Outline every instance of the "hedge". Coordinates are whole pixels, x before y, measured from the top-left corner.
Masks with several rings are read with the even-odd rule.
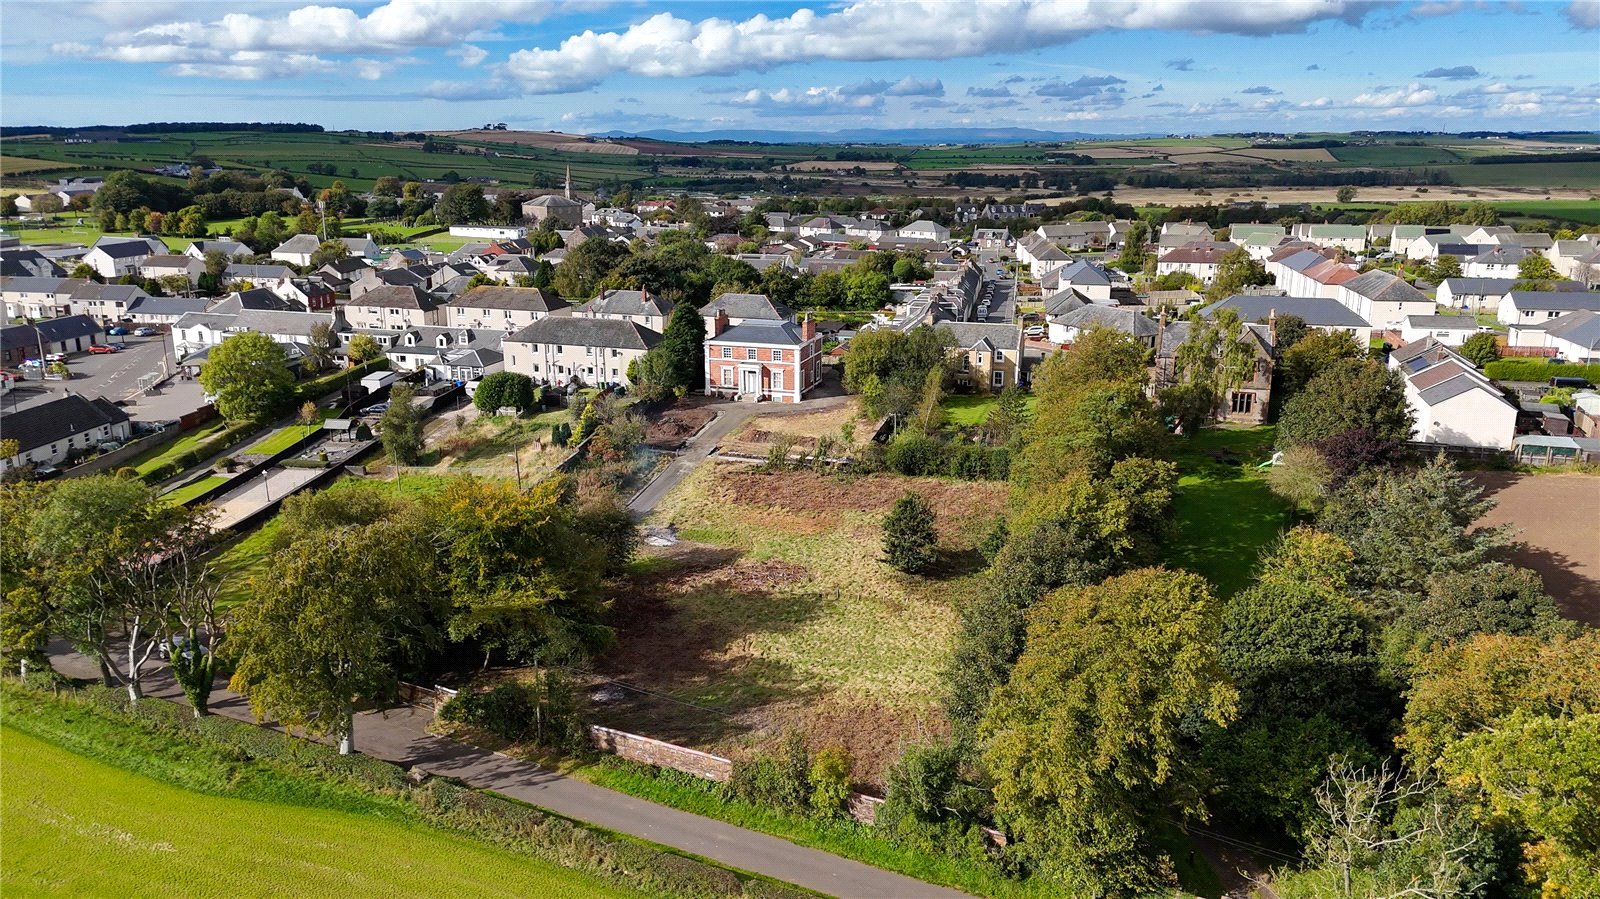
[[[992,447],[966,442],[950,442],[908,431],[904,432],[888,445],[885,461],[886,467],[899,474],[911,476],[946,476],[968,480],[1006,480],[1009,473],[1010,451],[1005,447]]]
[[[227,426],[215,436],[197,445],[192,449],[176,456],[164,464],[146,473],[144,480],[153,484],[162,482],[204,461],[260,431],[260,426],[254,422],[238,422]]]
[[[1600,364],[1576,364],[1572,363],[1554,364],[1549,362],[1513,359],[1500,359],[1484,366],[1484,373],[1493,380],[1547,382],[1552,377],[1580,377],[1592,383],[1600,383]]]

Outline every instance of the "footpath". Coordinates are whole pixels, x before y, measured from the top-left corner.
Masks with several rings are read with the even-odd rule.
[[[354,730],[356,751],[426,773],[455,778],[473,787],[497,792],[570,818],[707,858],[731,867],[763,875],[835,897],[933,897],[955,899],[965,894],[712,819],[680,811],[577,780],[523,761],[427,733],[432,711],[404,707],[357,715]],[[70,677],[99,680],[98,665],[56,641],[51,647],[51,661],[56,670]],[[256,721],[243,697],[220,687],[211,694],[211,712],[239,720]],[[165,669],[146,676],[146,698],[185,703],[181,692]]]

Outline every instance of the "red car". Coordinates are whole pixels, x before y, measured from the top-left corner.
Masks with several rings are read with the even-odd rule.
[[[109,354],[118,352],[117,348],[113,346],[104,344],[91,344],[88,348],[89,354]]]

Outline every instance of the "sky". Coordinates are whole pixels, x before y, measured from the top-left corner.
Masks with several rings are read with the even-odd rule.
[[[500,121],[515,129],[597,132],[776,130],[823,133],[844,129],[1010,127],[1109,134],[1346,130],[1600,130],[1600,0],[1361,2],[1353,0],[867,0],[830,4],[573,0],[402,0],[328,3],[136,0],[0,0],[0,124],[19,125],[127,124],[150,121],[299,121],[334,128],[401,131],[464,128]]]

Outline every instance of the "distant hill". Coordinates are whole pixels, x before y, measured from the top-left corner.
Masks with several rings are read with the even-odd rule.
[[[1053,132],[1024,128],[911,128],[907,129],[850,129],[827,132],[814,132],[771,130],[723,130],[703,132],[686,132],[667,130],[626,131],[617,129],[590,136],[608,138],[633,137],[667,141],[696,143],[721,140],[757,143],[864,143],[914,145],[953,144],[1004,144],[1037,141],[1067,141],[1105,139],[1125,139],[1162,136],[1153,134],[1130,134],[1108,135],[1079,132]]]

